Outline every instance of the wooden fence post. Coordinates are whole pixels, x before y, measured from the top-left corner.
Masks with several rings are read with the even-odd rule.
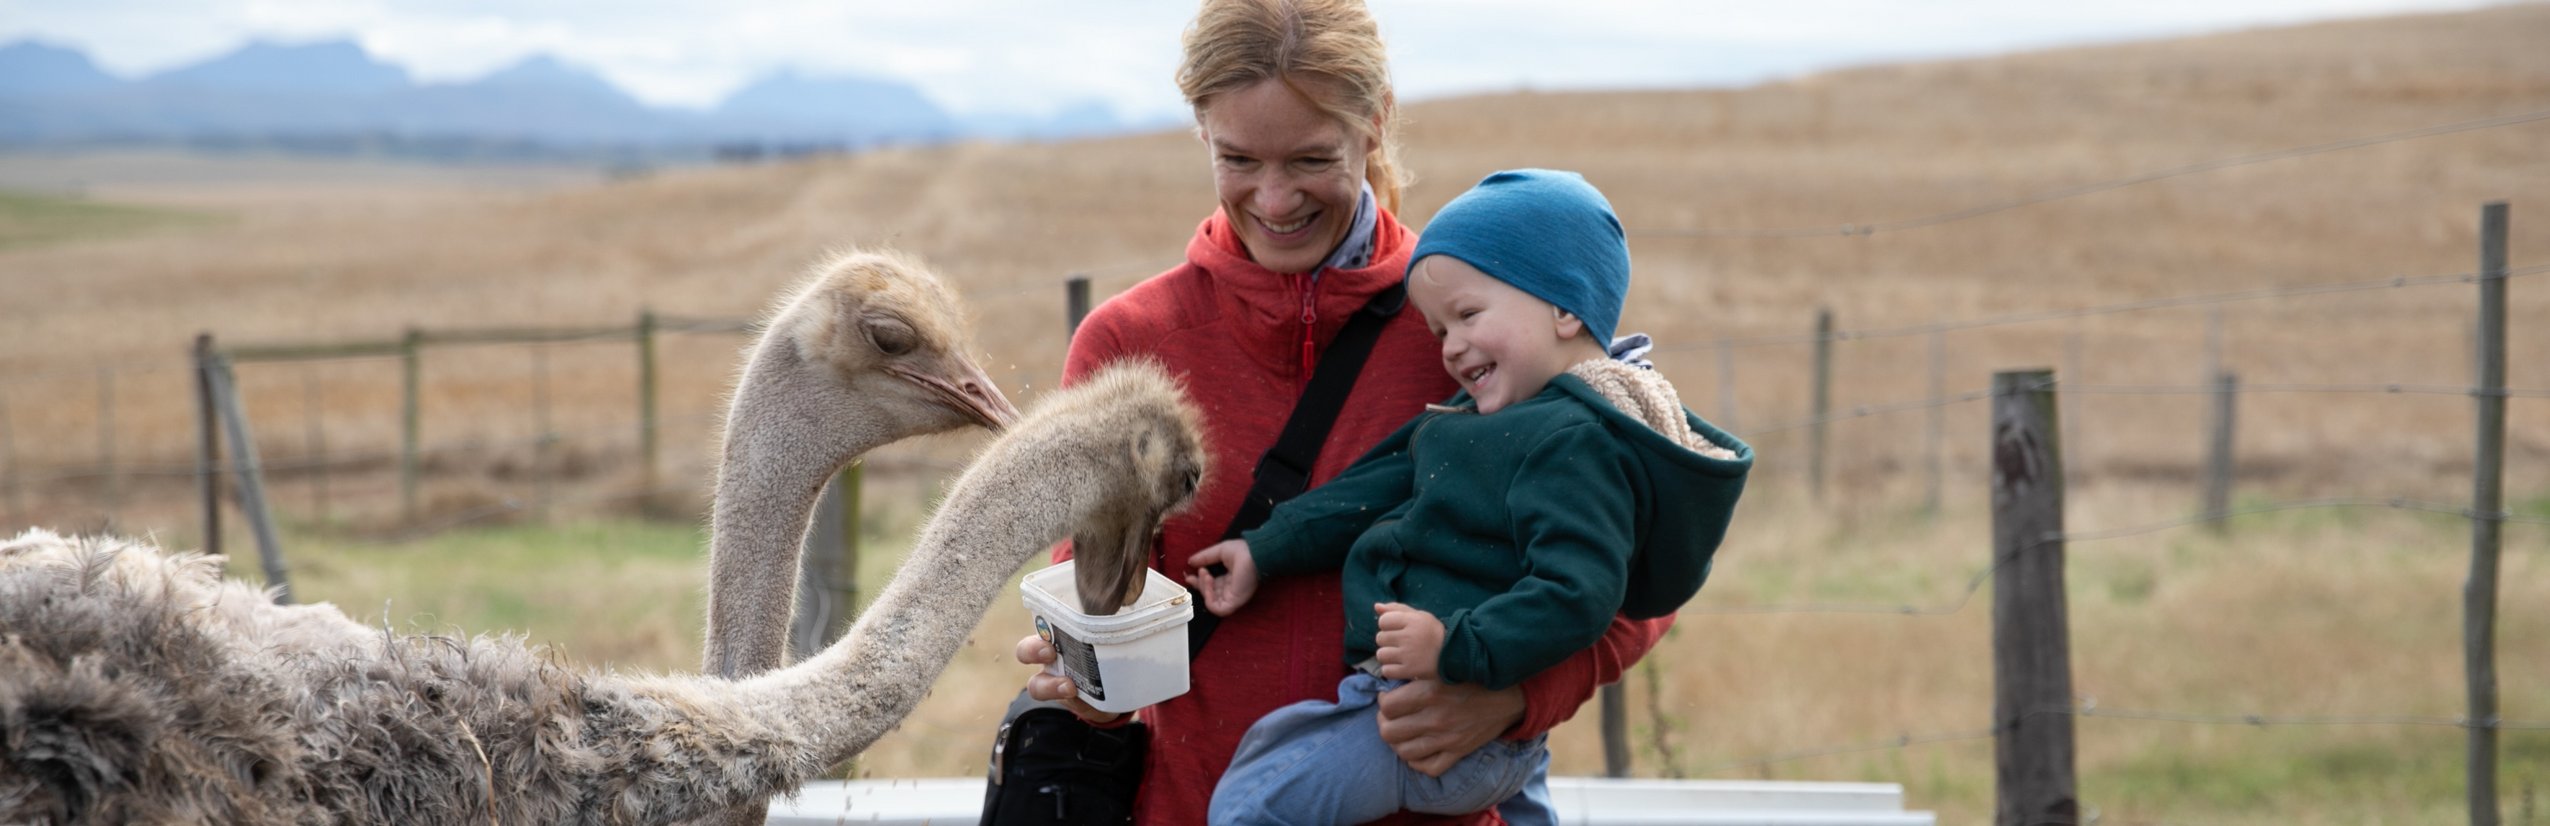
[[[1812,499],[1819,502],[1823,499],[1826,464],[1826,442],[1830,404],[1831,360],[1834,341],[1832,311],[1827,307],[1817,311],[1813,357],[1813,379],[1809,436],[1809,491]]]
[[[1929,337],[1928,403],[1924,444],[1924,472],[1925,482],[1923,511],[1926,516],[1936,516],[1941,509],[1944,471],[1943,448],[1945,408],[1945,378],[1944,331],[1934,330]]]
[[[1607,778],[1625,778],[1631,775],[1631,751],[1626,730],[1627,707],[1624,686],[1620,681],[1601,686],[1601,725]]]
[[[201,495],[204,531],[200,546],[207,555],[222,555],[222,537],[219,502],[221,489],[217,402],[214,393],[214,340],[210,332],[202,332],[196,337],[192,353],[198,402],[198,432],[197,473]]]
[[[26,523],[23,495],[23,487],[18,477],[18,464],[14,451],[14,437],[8,416],[5,398],[0,398],[0,487],[5,487],[8,496],[9,508],[7,523],[12,526]]]
[[[2238,381],[2234,372],[2224,370],[2213,376],[2213,385],[2207,467],[2204,488],[2203,513],[2208,529],[2217,534],[2228,534],[2232,482],[2235,470],[2234,450],[2236,427],[2236,404]]]
[[[824,635],[826,644],[839,638],[855,620],[858,614],[860,583],[859,574],[862,521],[864,463],[853,463],[839,472],[832,483],[838,492],[841,532],[838,561],[830,585],[839,608]]]
[[[2026,826],[2079,823],[2074,766],[2074,724],[2065,593],[2063,523],[2064,480],[2057,399],[2051,370],[1996,372],[1993,385],[1992,434],[1994,720],[1996,764],[1996,825]]]
[[[796,660],[820,651],[849,627],[857,612],[858,520],[862,465],[855,463],[835,474],[821,494],[801,554],[801,571],[789,639]]]
[[[1067,336],[1076,336],[1077,330],[1089,312],[1091,303],[1090,280],[1086,275],[1075,274],[1068,278],[1066,284],[1067,317],[1068,321]]]
[[[419,410],[420,354],[423,336],[421,331],[411,327],[406,330],[400,345],[403,376],[403,389],[401,410],[402,434],[400,466],[401,514],[404,522],[413,524],[418,516],[418,499],[417,495],[420,430]]]
[[[113,532],[121,506],[121,482],[115,451],[115,382],[113,368],[101,368],[98,372],[98,444],[100,469],[103,480],[105,504],[105,523],[109,532]]]
[[[544,524],[552,518],[551,501],[555,497],[554,481],[551,470],[553,430],[550,412],[548,354],[548,345],[535,343],[531,344],[533,359],[533,400],[534,434],[532,471],[534,475],[536,496],[535,513]]]
[[[642,468],[642,483],[646,501],[651,501],[659,483],[657,416],[657,367],[655,341],[657,317],[650,309],[640,311],[635,335],[638,362],[639,449]]]
[[[324,526],[330,522],[329,470],[327,461],[324,427],[325,416],[320,385],[312,369],[305,363],[303,370],[305,420],[307,424],[305,448],[309,456],[309,466],[312,474],[314,523]]]
[[[215,354],[208,372],[221,418],[235,455],[238,502],[251,527],[259,547],[261,561],[268,586],[277,589],[277,603],[287,605],[294,602],[280,545],[263,492],[258,455],[227,358]]]
[[[1722,337],[1717,343],[1716,349],[1718,373],[1718,404],[1720,419],[1715,423],[1725,430],[1732,432],[1738,431],[1737,414],[1738,416],[1735,369],[1731,343]]]
[[[2056,374],[2062,381],[2076,382],[2085,386],[2089,384],[2084,363],[2085,344],[2083,334],[2076,330],[2065,333],[2062,360]],[[2078,433],[2090,417],[2083,414],[2086,399],[2058,393],[2057,403],[2062,406],[2056,412],[2067,432]],[[2084,462],[2088,462],[2090,458],[2085,451]]]
[[[2496,789],[2498,706],[2495,666],[2495,634],[2501,522],[2504,517],[2502,496],[2507,360],[2508,203],[2500,201],[2484,204],[2481,225],[2478,381],[2476,391],[2476,443],[2473,500],[2471,569],[2465,588],[2465,646],[2468,693],[2468,802],[2472,826],[2496,826],[2500,821]]]

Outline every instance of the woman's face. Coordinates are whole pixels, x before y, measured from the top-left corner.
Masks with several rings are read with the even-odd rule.
[[[1281,82],[1273,79],[1214,97],[1200,120],[1204,139],[1212,155],[1217,197],[1253,261],[1284,274],[1308,272],[1324,261],[1349,230],[1366,172],[1366,158],[1375,141],[1357,134]]]

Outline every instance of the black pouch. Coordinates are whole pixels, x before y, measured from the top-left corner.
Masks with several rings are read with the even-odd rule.
[[[1112,728],[1095,728],[1062,708],[1041,705],[1023,710],[1001,727],[992,755],[981,824],[1130,824],[1135,796],[1141,781],[1148,742],[1148,726],[1139,722]]]

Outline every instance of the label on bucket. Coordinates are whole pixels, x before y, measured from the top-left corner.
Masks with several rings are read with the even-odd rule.
[[[1103,681],[1099,675],[1096,652],[1091,644],[1073,638],[1061,628],[1051,625],[1042,617],[1036,617],[1037,628],[1053,646],[1067,675],[1071,677],[1082,695],[1088,699],[1104,702],[1106,697]]]

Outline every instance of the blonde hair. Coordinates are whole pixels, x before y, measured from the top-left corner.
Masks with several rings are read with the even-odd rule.
[[[1268,79],[1277,80],[1347,126],[1352,134],[1373,139],[1374,148],[1366,157],[1366,177],[1382,207],[1396,213],[1407,177],[1399,164],[1396,138],[1398,115],[1388,73],[1387,54],[1376,24],[1361,0],[1205,0],[1183,36],[1184,56],[1176,77],[1180,89],[1200,119],[1214,96],[1241,90]]]

